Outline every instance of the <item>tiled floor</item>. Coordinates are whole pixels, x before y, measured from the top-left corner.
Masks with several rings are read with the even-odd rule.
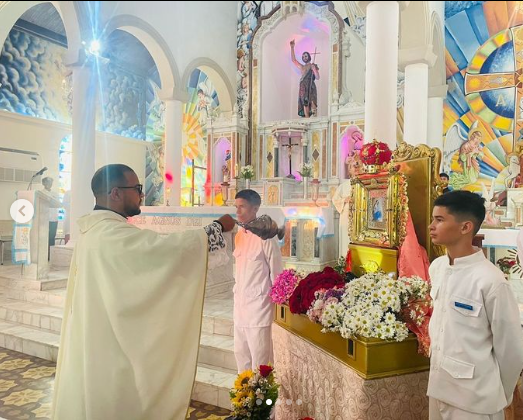
[[[55,371],[55,363],[9,350],[0,348],[0,419],[15,420],[49,419],[52,399],[53,386]],[[187,419],[214,420],[222,420],[230,415],[230,411],[196,401],[192,400]]]

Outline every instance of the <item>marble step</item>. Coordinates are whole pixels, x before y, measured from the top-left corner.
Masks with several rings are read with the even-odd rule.
[[[62,309],[36,303],[9,299],[4,298],[0,298],[0,322],[9,322],[8,329],[15,325],[41,330],[41,332],[59,334],[62,322]],[[202,331],[200,342],[199,362],[221,368],[235,370],[236,366],[234,355],[234,340],[232,336],[226,335],[209,334]],[[2,328],[0,325],[0,333],[3,333]],[[45,345],[46,341],[39,344]],[[221,321],[217,317],[216,322]],[[206,322],[204,319],[204,326]]]
[[[229,390],[234,386],[234,382],[237,376],[236,371],[218,368],[204,364],[199,363],[197,369],[196,378],[192,394],[192,399],[198,401],[227,409],[231,409]]]
[[[27,296],[22,300],[12,299],[4,297],[0,297],[0,320],[4,320],[12,322],[17,322],[26,325],[37,327],[59,333],[60,332],[63,308],[51,306],[28,300]],[[234,325],[231,314],[226,313],[218,315],[208,315],[205,308],[202,323],[202,334],[233,337],[234,331]]]
[[[59,334],[61,329],[63,309],[35,303],[4,298],[0,298],[0,320],[11,322],[42,329],[42,330]]]
[[[22,276],[21,266],[7,266],[5,267],[0,267],[0,287],[4,287],[13,289],[22,290],[44,291],[65,288],[67,284],[68,274],[68,269],[64,269],[56,271],[51,271],[47,279],[36,280],[23,277]]]
[[[57,308],[63,308],[65,304],[66,290],[65,288],[48,290],[47,291],[29,290],[22,290],[3,287],[0,291],[0,295],[7,298],[27,302],[37,303],[42,305],[46,305]]]
[[[20,324],[4,321],[0,321],[0,347],[2,347],[29,355],[56,362],[57,358],[60,336],[59,334],[42,330],[41,329]]]
[[[200,339],[200,345],[198,362],[220,368],[228,369],[234,371],[236,370],[236,362],[234,354],[234,341],[233,337],[202,333]]]
[[[234,337],[234,323],[232,318],[230,314],[212,315],[208,314],[204,307],[204,315],[202,321],[202,333]]]

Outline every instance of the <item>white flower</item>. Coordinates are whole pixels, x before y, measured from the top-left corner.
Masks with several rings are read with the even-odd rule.
[[[386,324],[394,324],[396,322],[396,318],[394,314],[389,312],[385,316],[385,320]]]
[[[240,176],[245,179],[252,179],[254,176],[254,168],[252,165],[249,165],[241,167],[240,172]]]

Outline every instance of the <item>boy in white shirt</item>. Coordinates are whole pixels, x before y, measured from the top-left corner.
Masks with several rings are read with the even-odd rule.
[[[447,247],[447,254],[433,261],[429,270],[432,286],[431,295],[435,306],[429,328],[431,343],[431,364],[428,388],[430,420],[472,420],[478,419],[504,420],[503,409],[511,403],[514,389],[523,366],[523,336],[520,323],[518,305],[511,289],[500,270],[486,259],[481,249],[473,247],[472,241],[485,217],[484,198],[468,191],[452,191],[437,198],[434,205],[430,234],[433,243]]]

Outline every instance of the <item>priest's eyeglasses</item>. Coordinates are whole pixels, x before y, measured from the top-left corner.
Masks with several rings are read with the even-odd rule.
[[[142,184],[138,184],[134,186],[117,187],[115,188],[126,189],[136,189],[140,195],[142,194],[143,190],[143,186]]]

